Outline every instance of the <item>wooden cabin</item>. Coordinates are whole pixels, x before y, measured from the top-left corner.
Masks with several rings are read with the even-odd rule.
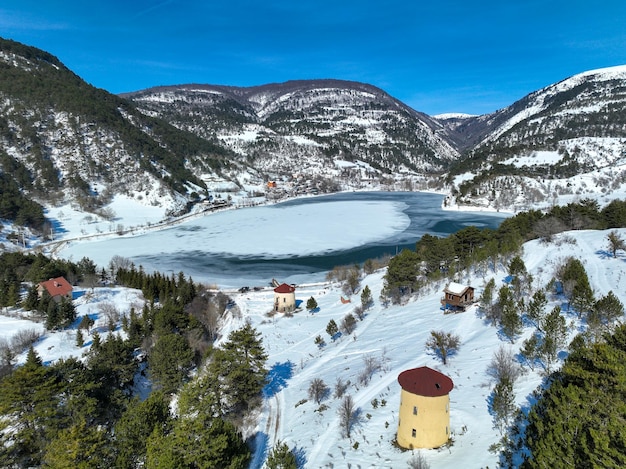
[[[474,288],[470,286],[466,286],[455,282],[450,282],[444,290],[444,295],[441,301],[442,306],[444,310],[463,311],[469,306],[474,303]]]

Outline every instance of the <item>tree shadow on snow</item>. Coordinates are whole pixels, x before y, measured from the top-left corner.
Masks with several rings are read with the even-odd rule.
[[[293,376],[293,369],[295,365],[291,361],[281,362],[283,363],[278,362],[273,365],[268,372],[266,385],[263,387],[262,393],[264,398],[270,398],[277,394],[282,389],[287,386],[287,380]]]

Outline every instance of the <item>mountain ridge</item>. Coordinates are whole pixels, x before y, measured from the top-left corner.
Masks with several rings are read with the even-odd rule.
[[[366,188],[427,189],[450,194],[449,202],[494,209],[540,206],[561,195],[604,199],[626,192],[626,66],[622,65],[583,72],[536,91],[491,114],[472,116],[460,114],[429,116],[409,106],[374,85],[339,79],[294,80],[246,87],[203,84],[163,85],[117,96],[87,84],[50,53],[9,40],[0,40],[0,168],[24,196],[50,206],[62,201],[76,203],[91,213],[106,207],[114,194],[123,194],[149,205],[166,206],[169,213],[183,213],[199,202],[210,200],[211,193],[223,187],[249,195],[279,198],[290,195]],[[266,181],[279,181],[278,190],[268,190]],[[578,181],[582,176],[594,182],[584,187]]]

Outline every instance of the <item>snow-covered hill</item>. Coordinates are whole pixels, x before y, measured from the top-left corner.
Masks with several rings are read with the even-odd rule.
[[[450,376],[455,386],[451,394],[451,427],[453,442],[449,447],[421,452],[433,468],[496,467],[497,457],[487,449],[500,438],[489,411],[488,400],[494,384],[486,371],[495,351],[502,346],[515,353],[532,331],[528,326],[513,344],[503,340],[498,331],[482,318],[475,306],[461,314],[443,314],[439,302],[445,282],[430,285],[404,305],[384,307],[379,300],[384,274],[383,270],[362,278],[361,285],[371,288],[374,304],[352,334],[332,340],[324,330],[332,318],[338,323],[360,303],[360,294],[353,295],[349,304],[341,302],[342,289],[336,284],[302,282],[296,289],[296,298],[304,303],[313,296],[320,310],[311,314],[302,308],[291,316],[282,314],[270,315],[273,304],[273,290],[230,292],[240,314],[226,316],[221,327],[222,338],[248,320],[261,333],[268,355],[271,380],[267,388],[262,408],[247,427],[246,436],[253,438],[256,446],[253,467],[260,469],[268,450],[280,439],[297,450],[306,459],[306,468],[335,467],[404,468],[413,453],[400,450],[393,445],[397,424],[400,390],[396,376],[405,369],[426,365]],[[525,244],[522,257],[534,279],[533,288],[544,288],[553,277],[556,269],[569,255],[579,258],[584,265],[597,298],[611,291],[625,304],[626,253],[619,251],[615,260],[608,252],[605,230],[560,233],[550,245],[535,240]],[[138,311],[143,301],[138,291],[116,288],[96,290],[93,295],[80,293],[75,301],[79,315],[97,316],[95,329],[106,335],[106,318],[98,316],[100,302],[114,303],[119,311],[127,312],[132,305]],[[81,356],[87,348],[75,346],[75,328],[45,335],[34,346],[45,362],[70,355]],[[346,390],[360,410],[360,422],[354,427],[352,439],[342,438],[337,411],[340,400],[332,396],[337,377],[350,382]],[[462,345],[445,366],[424,347],[431,330],[442,330],[460,335]],[[539,370],[526,370],[514,387],[517,405],[528,406],[531,392],[542,382]],[[500,286],[507,275],[503,269],[495,272],[482,270],[465,273],[454,280],[477,287],[477,296],[492,276]],[[550,292],[547,311],[559,304],[563,309],[571,337],[585,327],[574,313],[568,312],[564,298]],[[0,317],[2,336],[9,337],[19,329],[30,328],[42,333],[41,327],[26,321]],[[329,388],[329,395],[318,406],[308,396],[308,387],[313,378],[321,378]],[[368,381],[361,378],[367,362],[379,365]],[[319,334],[327,344],[320,348],[313,341]],[[626,236],[626,229],[619,229],[620,236]]]
[[[626,190],[626,65],[582,73],[532,93],[508,107],[488,115],[452,121],[453,129],[475,143],[466,160],[461,160],[452,171],[453,190],[457,190],[460,203],[496,206],[519,209],[552,204],[558,198],[589,198],[602,201],[624,196]]]
[[[422,113],[417,112],[376,87],[362,83],[330,80],[303,80],[245,88],[205,85],[186,85],[155,88],[124,95],[134,101],[145,113],[162,117],[180,128],[193,132],[204,138],[215,138],[237,153],[257,169],[271,175],[316,172],[315,168],[330,166],[337,160],[361,160],[378,169],[393,172],[411,171],[422,174],[440,171],[459,156],[446,137],[441,124]]]

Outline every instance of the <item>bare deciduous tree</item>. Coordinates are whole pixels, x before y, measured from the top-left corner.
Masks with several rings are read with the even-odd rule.
[[[509,381],[512,385],[518,379],[521,373],[520,367],[516,360],[514,355],[511,349],[500,346],[493,356],[490,364],[487,369],[487,374],[493,378],[498,382]]]
[[[621,238],[616,230],[612,230],[607,236],[607,240],[609,241],[609,248],[612,252],[613,258],[617,258],[616,257],[617,250],[626,250],[626,243],[623,238]]]
[[[407,463],[409,469],[430,469],[430,466],[422,454],[418,450],[417,454],[416,452]]]
[[[339,375],[336,380],[334,391],[334,397],[337,398],[342,398],[345,393],[345,392],[350,384],[350,381],[344,382],[342,378]]]
[[[370,381],[372,377],[377,371],[381,370],[383,365],[382,360],[370,354],[366,354],[363,358],[364,367],[358,377],[358,381],[360,385],[366,386]]]
[[[444,365],[446,365],[448,357],[456,352],[460,345],[460,336],[448,332],[440,331],[431,331],[431,337],[427,340],[426,347],[441,358]]]
[[[344,436],[349,439],[351,435],[352,428],[360,422],[360,409],[356,408],[353,398],[349,395],[345,395],[339,406],[338,413],[340,421],[340,427]]]
[[[536,223],[533,229],[535,233],[542,241],[547,243],[552,241],[554,236],[555,235],[564,231],[568,228],[556,217],[546,217],[548,218],[543,218]]]
[[[99,307],[100,311],[106,319],[107,325],[110,330],[114,330],[115,326],[120,319],[120,313],[114,304],[110,302],[104,302]]]
[[[129,269],[132,265],[132,261],[129,259],[118,255],[114,255],[111,259],[109,263],[109,271],[110,269],[112,279],[115,279],[116,274],[119,269]]]
[[[314,400],[318,404],[327,396],[329,392],[329,388],[321,378],[315,378],[309,383],[308,394],[309,398]]]

